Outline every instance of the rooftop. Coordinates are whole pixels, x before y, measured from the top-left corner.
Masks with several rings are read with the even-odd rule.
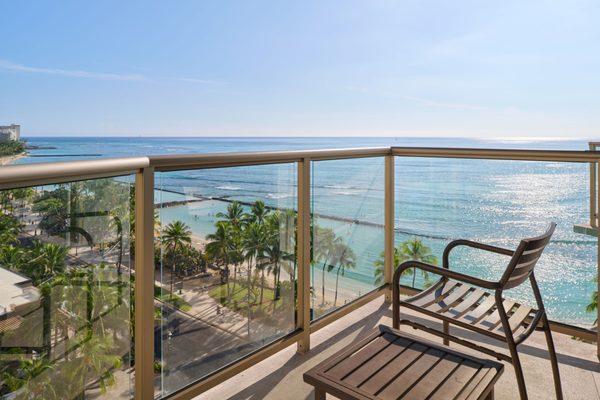
[[[24,305],[29,304],[39,299],[39,293],[36,288],[31,286],[31,280],[24,276],[1,267],[0,268],[0,317],[12,312],[17,308]]]

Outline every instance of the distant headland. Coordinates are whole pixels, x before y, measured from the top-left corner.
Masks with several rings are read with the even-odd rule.
[[[4,165],[9,164],[17,159],[26,155],[26,145],[20,138],[20,125],[13,124],[0,127],[0,165]]]

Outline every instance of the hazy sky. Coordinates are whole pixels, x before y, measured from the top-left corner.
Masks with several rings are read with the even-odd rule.
[[[534,136],[589,137],[600,136],[600,1],[451,1],[245,1],[52,1],[0,1],[0,123],[21,123],[24,135],[319,135],[478,136],[485,137]]]

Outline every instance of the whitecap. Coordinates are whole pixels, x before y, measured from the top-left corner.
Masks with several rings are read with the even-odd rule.
[[[293,195],[289,194],[277,194],[269,193],[264,197],[271,199],[283,199],[293,197]]]
[[[233,186],[224,185],[220,186],[216,186],[215,188],[221,190],[227,190],[234,191],[241,190],[242,188],[238,186]]]

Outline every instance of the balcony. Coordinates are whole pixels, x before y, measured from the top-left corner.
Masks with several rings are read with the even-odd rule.
[[[597,308],[590,304],[598,285],[598,151],[581,151],[409,148],[369,148],[259,153],[157,156],[2,167],[0,171],[0,265],[14,280],[15,301],[3,300],[0,328],[2,394],[19,398],[283,398],[309,398],[311,388],[302,382],[302,372],[381,323],[389,324],[390,311],[383,297],[389,298],[395,246],[401,259],[420,259],[437,264],[444,244],[461,236],[510,247],[551,220],[558,222],[557,232],[536,270],[557,343],[566,398],[594,398],[598,396]],[[531,398],[549,398],[552,381],[546,354],[537,333],[524,345],[526,377]],[[501,273],[505,265],[495,257],[458,253],[455,269],[491,279]],[[426,287],[432,278],[414,271],[402,278],[403,296]],[[515,398],[514,373],[507,367],[497,398]],[[532,294],[519,288],[511,296],[530,303]]]
[[[291,346],[199,396],[195,399],[280,399],[284,398],[305,399],[312,399],[313,387],[303,382],[302,374],[344,347],[361,339],[379,324],[391,325],[391,308],[380,298],[339,319],[325,328],[311,335],[311,351],[303,355],[297,354],[295,346]],[[570,336],[555,333],[554,338],[558,351],[565,399],[598,399],[599,372],[598,361],[593,344],[573,340]],[[543,333],[536,333],[521,350],[524,354],[523,361],[530,399],[551,399],[555,397]],[[517,399],[519,395],[511,365],[505,362],[505,371],[496,386],[495,399]],[[474,336],[465,331],[457,330],[461,337],[476,340]],[[428,320],[428,325],[441,329],[441,325]],[[440,340],[424,333],[423,336],[434,341]],[[466,352],[470,350],[456,346]]]

